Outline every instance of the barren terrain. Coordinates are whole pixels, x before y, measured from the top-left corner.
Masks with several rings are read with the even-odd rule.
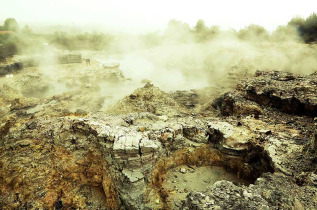
[[[317,83],[316,46],[303,45],[301,49],[308,54],[305,61],[311,63],[304,66],[298,61],[291,59],[294,64],[290,70],[284,61],[280,63],[276,57],[265,63],[251,57],[242,58],[217,70],[216,62],[208,78],[201,68],[211,68],[209,64],[204,67],[189,64],[202,61],[190,61],[177,69],[172,62],[179,58],[167,59],[169,65],[150,67],[141,77],[129,72],[132,60],[144,56],[154,62],[158,52],[154,50],[118,57],[119,66],[103,62],[105,56],[94,52],[82,52],[91,58],[90,66],[83,62],[76,63],[37,65],[8,73],[0,77],[0,209],[295,209],[317,209],[317,195]],[[289,58],[297,57],[288,52],[291,46],[280,47]],[[209,55],[216,56],[220,52],[214,51]],[[146,63],[137,64],[133,68],[138,68]],[[263,53],[257,49],[259,59]],[[197,67],[196,73],[188,70]],[[223,55],[235,54],[234,50]]]

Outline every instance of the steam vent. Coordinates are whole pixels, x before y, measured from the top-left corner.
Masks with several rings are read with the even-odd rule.
[[[317,17],[315,13],[307,18],[298,18],[270,33],[260,26],[252,25],[240,30],[226,30],[216,26],[208,26],[200,19],[194,27],[177,20],[171,20],[165,32],[142,33],[135,29],[131,33],[112,32],[88,23],[88,18],[93,18],[92,13],[100,18],[96,22],[106,24],[122,3],[127,8],[119,19],[128,18],[131,4],[127,2],[98,7],[95,0],[90,0],[94,8],[86,9],[82,2],[64,3],[52,17],[58,16],[76,19],[75,10],[80,12],[85,28],[76,28],[75,23],[42,27],[21,26],[14,18],[8,18],[0,28],[0,210],[152,210],[172,210],[176,209],[193,210],[209,209],[218,210],[317,210]],[[142,14],[155,15],[139,6],[137,20],[147,20],[146,25],[156,24],[149,18],[140,18]],[[52,10],[63,1],[50,1],[48,5]],[[133,29],[133,15],[124,27]],[[158,6],[157,11],[165,13],[171,3],[162,9]],[[69,3],[68,14],[62,13]],[[181,5],[172,11],[182,10]],[[39,9],[43,3],[37,1]],[[114,17],[110,22],[117,23]],[[195,10],[195,6],[186,12]],[[208,10],[208,16],[214,13]]]

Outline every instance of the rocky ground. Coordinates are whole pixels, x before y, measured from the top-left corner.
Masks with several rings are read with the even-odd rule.
[[[54,78],[37,67],[28,68],[16,73],[12,78],[0,77],[0,209],[297,209],[317,209],[317,177],[316,173],[317,151],[317,74],[299,75],[275,71],[259,71],[245,79],[238,82],[236,89],[223,93],[220,88],[208,88],[200,90],[165,92],[150,83],[138,85],[125,78],[120,69],[106,69],[93,62],[90,67],[83,64],[66,64],[58,66]],[[115,93],[117,86],[124,87],[119,95]]]

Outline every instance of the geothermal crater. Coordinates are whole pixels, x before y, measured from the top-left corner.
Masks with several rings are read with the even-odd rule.
[[[189,90],[165,91],[148,81],[140,83],[126,79],[118,66],[107,68],[92,59],[89,67],[83,63],[65,64],[58,64],[56,78],[52,80],[46,79],[46,75],[41,74],[36,66],[25,68],[17,72],[11,77],[0,77],[0,120],[0,208],[5,209],[186,209],[313,209],[317,207],[316,196],[317,192],[316,161],[316,120],[317,74],[300,75],[276,71],[258,71],[254,74],[236,81],[237,87],[232,89],[232,79],[228,79],[228,88],[223,88],[224,84],[213,87]],[[55,81],[62,81],[66,88],[62,90],[50,89]],[[114,91],[122,84],[119,95]],[[129,91],[127,84],[134,88]],[[67,70],[76,70],[76,74]]]

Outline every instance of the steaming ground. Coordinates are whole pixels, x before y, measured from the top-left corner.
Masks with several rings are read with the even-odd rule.
[[[315,151],[306,150],[313,135],[315,113],[308,113],[316,108],[315,97],[316,75],[307,76],[288,74],[281,72],[258,72],[259,76],[242,81],[256,70],[278,70],[309,74],[316,71],[316,45],[266,43],[256,44],[232,41],[228,43],[220,41],[202,44],[173,45],[118,54],[111,54],[104,52],[81,52],[85,58],[91,58],[91,63],[56,64],[51,56],[43,60],[39,66],[26,68],[0,78],[0,108],[1,166],[6,170],[0,170],[1,185],[0,190],[4,195],[3,205],[13,209],[18,207],[58,209],[64,208],[99,209],[105,206],[109,209],[128,208],[167,209],[184,205],[191,209],[193,203],[222,208],[268,208],[303,209],[315,209],[316,179],[314,172]],[[271,108],[270,101],[281,110],[291,111],[291,115]],[[294,113],[303,113],[302,107],[309,116],[299,116]],[[108,64],[119,62],[121,67]],[[238,80],[240,85],[232,92]],[[299,206],[292,208],[298,199]],[[306,186],[305,182],[314,187]]]
[[[218,39],[208,43],[182,44],[171,44],[149,49],[144,49],[126,53],[109,54],[105,52],[82,51],[83,56],[91,59],[90,67],[84,63],[55,65],[49,53],[38,67],[26,68],[10,77],[0,77],[1,90],[3,107],[7,107],[10,101],[17,99],[27,109],[32,109],[31,112],[45,112],[52,115],[56,115],[73,113],[80,114],[87,114],[91,112],[106,111],[120,100],[129,95],[135,90],[142,87],[148,82],[152,83],[170,97],[175,91],[182,90],[203,96],[197,99],[202,106],[213,97],[233,88],[236,80],[244,78],[258,70],[278,70],[304,74],[310,74],[317,70],[317,46],[295,43],[262,43],[258,44],[234,40]],[[105,63],[120,62],[120,68],[105,68]],[[17,101],[16,106],[20,106]]]

